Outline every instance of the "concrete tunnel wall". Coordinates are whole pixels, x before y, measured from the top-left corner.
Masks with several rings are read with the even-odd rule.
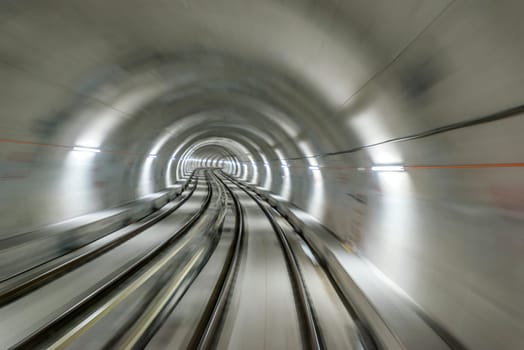
[[[4,1],[0,6],[0,233],[6,235],[109,207],[174,184],[186,170],[199,164],[182,158],[225,160],[227,170],[267,188],[312,214],[343,239],[355,242],[362,256],[470,349],[517,348],[524,342],[524,272],[522,132],[524,123],[521,113],[524,51],[520,39],[524,34],[520,18],[524,5],[518,1],[395,1],[335,1],[310,2],[298,1],[269,1],[93,1]],[[373,172],[372,165],[403,164],[406,172]],[[101,153],[75,152],[74,146],[96,147]]]

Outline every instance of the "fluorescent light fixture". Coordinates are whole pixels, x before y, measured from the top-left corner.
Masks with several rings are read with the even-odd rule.
[[[312,170],[320,170],[319,166],[309,166],[309,169]]]
[[[290,166],[288,165],[284,165],[286,164],[280,166],[283,168],[287,168]]]
[[[375,165],[377,166],[372,166],[371,169],[372,171],[381,172],[401,172],[405,171],[404,166],[400,165]]]
[[[101,150],[97,148],[89,147],[76,146],[72,149],[75,151],[82,152],[86,152],[97,153],[101,152]]]
[[[155,154],[150,154],[149,153],[148,158],[153,158],[153,159],[157,157],[157,155]]]

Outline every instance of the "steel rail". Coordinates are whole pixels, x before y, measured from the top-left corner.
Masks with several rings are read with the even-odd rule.
[[[343,290],[332,273],[322,255],[312,246],[305,236],[295,229],[309,248],[322,268],[343,304],[355,323],[361,343],[365,350],[374,350],[382,348],[378,344],[373,331],[367,320],[363,319],[357,311],[352,301],[348,299]],[[278,209],[274,208],[292,227],[295,227],[288,217],[281,213]],[[228,177],[233,181],[245,187],[248,187],[229,175],[225,174]]]
[[[117,348],[122,349],[143,349],[164,323],[200,273],[213,253],[219,239],[221,229],[225,218],[226,210],[224,191],[223,186],[218,186],[218,196],[217,205],[220,209],[215,214],[206,228],[200,240],[201,241],[207,238],[211,237],[211,242],[207,249],[199,242],[195,242],[196,252],[190,252],[186,260],[191,260],[190,265],[184,260],[184,277],[179,275],[172,279],[166,281],[166,286],[150,300],[150,305],[145,306],[142,311],[140,316],[131,322],[128,327],[122,327],[121,329],[104,348],[109,349]],[[198,254],[198,259],[193,259],[195,254]]]
[[[303,338],[303,344],[306,348],[314,350],[324,349],[324,343],[320,329],[316,321],[316,319],[303,277],[296,258],[282,229],[278,224],[272,214],[260,200],[246,189],[244,185],[225,173],[222,173],[247,194],[250,198],[254,200],[266,216],[277,236],[284,254],[289,273],[291,277],[291,281],[295,291],[295,297],[299,311],[303,316],[302,321],[304,326],[301,330]]]
[[[103,245],[96,247],[66,261],[57,264],[53,264],[54,260],[60,259],[60,257],[38,266],[36,266],[22,274],[17,275],[6,280],[0,283],[0,307],[21,297],[77,268],[125,242],[139,234],[173,213],[183,205],[193,194],[198,184],[198,179],[194,184],[190,192],[181,199],[178,203],[168,210],[150,215],[145,221],[139,223],[139,226],[119,236]],[[119,231],[119,230],[106,236],[107,237]],[[46,269],[46,264],[51,266]],[[126,229],[125,227],[120,230]]]
[[[68,327],[74,327],[73,325],[82,322],[82,318],[105,297],[109,297],[120,285],[132,279],[138,271],[146,267],[156,259],[160,258],[164,252],[168,251],[174,243],[186,234],[193,225],[202,215],[209,205],[212,194],[212,187],[208,181],[208,192],[203,205],[188,221],[167,240],[160,244],[137,261],[104,283],[71,307],[43,326],[14,345],[11,349],[21,349],[36,348],[54,339]]]
[[[236,278],[240,264],[240,257],[244,246],[245,218],[244,211],[237,196],[225,182],[219,177],[214,175],[223,185],[227,190],[234,204],[235,218],[235,237],[229,248],[227,258],[218,280],[201,319],[194,332],[190,342],[187,348],[193,350],[202,350],[213,349],[219,333],[226,311],[227,303],[232,292],[235,278]]]

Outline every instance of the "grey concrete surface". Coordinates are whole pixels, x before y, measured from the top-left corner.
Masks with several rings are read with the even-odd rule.
[[[364,349],[359,338],[358,330],[354,322],[337,293],[326,274],[320,266],[313,253],[305,241],[296,233],[288,222],[283,218],[276,215],[277,221],[283,230],[296,258],[307,289],[326,349],[341,349],[362,350]]]
[[[181,207],[168,217],[147,230],[92,261],[82,266],[23,297],[5,306],[0,309],[0,336],[2,347],[8,347],[12,345],[51,320],[86,295],[104,280],[108,279],[146,254],[152,249],[163,242],[187,221],[200,207],[207,190],[205,184],[199,184],[192,197]]]
[[[523,2],[516,0],[346,0],[305,1],[253,0],[163,0],[135,1],[26,0],[0,2],[0,232],[17,232],[110,208],[176,184],[194,167],[217,164],[232,174],[269,190],[311,214],[345,241],[350,241],[390,280],[444,324],[468,347],[484,350],[521,347],[524,322],[521,296],[524,292],[522,253],[524,206],[522,135],[524,124],[522,103],[524,50],[521,44]],[[406,173],[375,173],[372,166],[403,163]],[[99,153],[74,151],[75,146],[94,147]]]
[[[146,349],[154,350],[169,349],[182,349],[187,347],[193,336],[197,326],[203,316],[202,314],[217,283],[220,274],[226,261],[227,254],[233,241],[234,229],[234,213],[229,209],[225,221],[221,238],[213,254],[206,265],[195,280],[179,303],[172,312],[170,316],[147,345]]]
[[[241,264],[220,337],[216,349],[297,349],[301,347],[301,337],[293,293],[282,250],[271,226],[264,214],[254,201],[245,194],[236,190],[246,211],[247,225],[245,240],[246,248],[242,257]]]

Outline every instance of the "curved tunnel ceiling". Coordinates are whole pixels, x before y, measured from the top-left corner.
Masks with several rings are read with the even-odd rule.
[[[519,14],[524,8],[520,2],[429,0],[369,1],[239,1],[122,1],[26,1],[0,3],[0,127],[1,231],[21,231],[121,204],[134,198],[173,186],[197,166],[218,166],[301,207],[345,240],[356,242],[362,254],[439,319],[466,334],[485,333],[480,340],[464,337],[464,342],[478,349],[495,342],[487,330],[518,334],[518,326],[501,329],[514,315],[507,310],[523,289],[501,286],[498,274],[518,256],[513,244],[523,215],[522,160],[522,66],[524,51],[515,41],[524,34]],[[496,303],[501,314],[480,325],[474,321],[477,310],[488,313]],[[373,171],[373,166],[402,165],[407,171],[387,174]],[[469,302],[473,313],[457,318],[452,309]],[[432,291],[449,284],[443,309]],[[501,261],[486,261],[493,248]],[[499,240],[498,227],[506,228],[507,234]],[[471,232],[482,232],[486,240],[480,241]],[[469,292],[479,298],[471,302]],[[461,276],[473,276],[466,283]]]

